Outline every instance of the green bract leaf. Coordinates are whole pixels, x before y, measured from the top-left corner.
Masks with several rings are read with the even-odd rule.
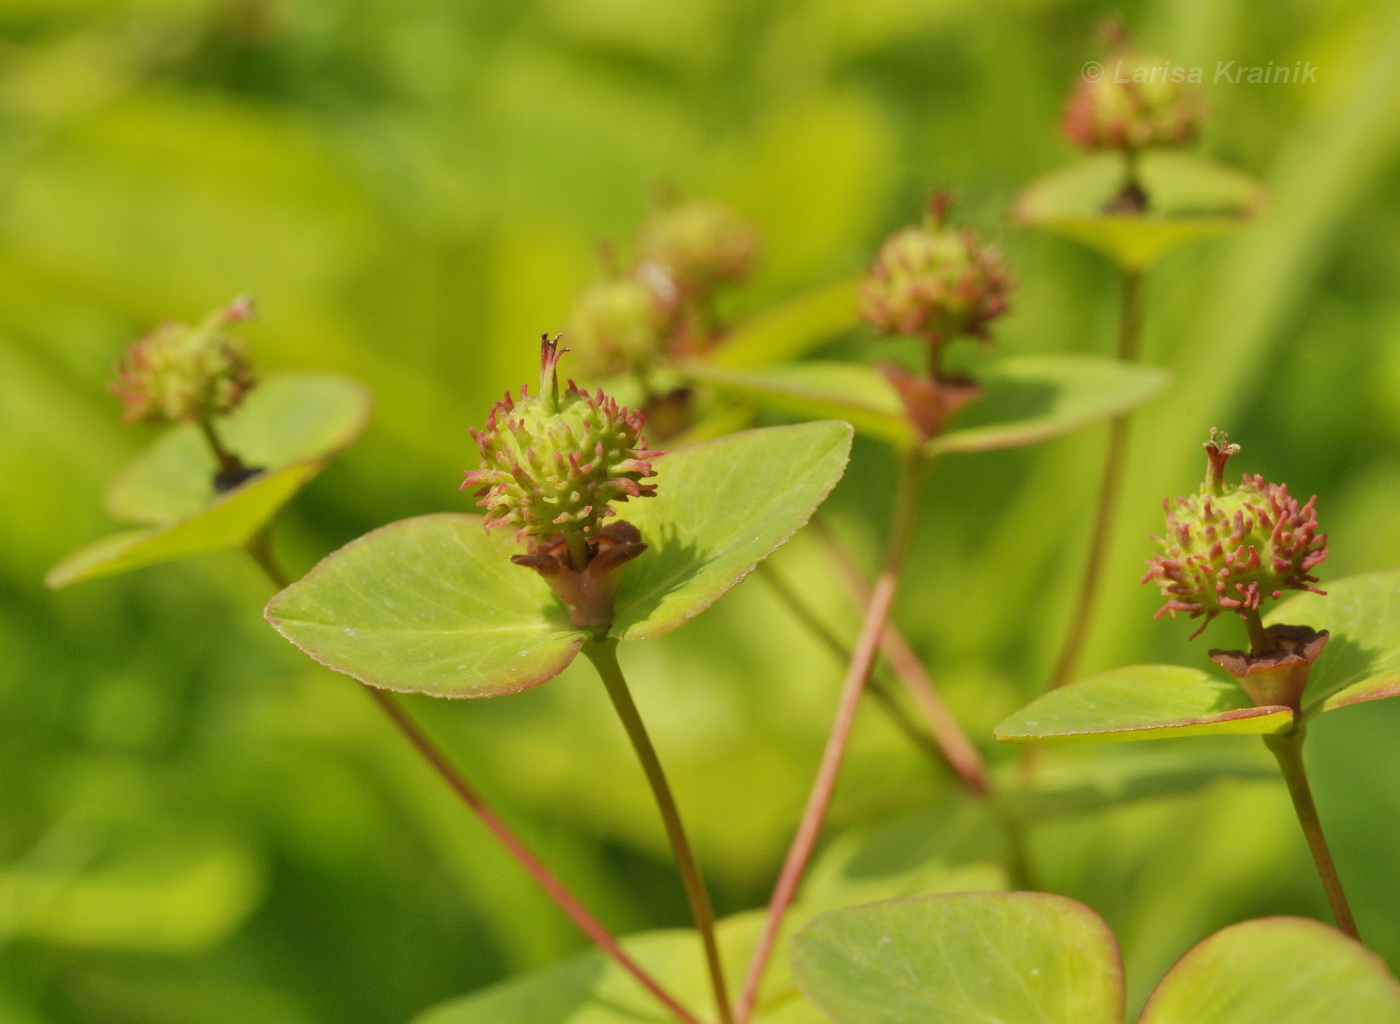
[[[152,527],[110,536],[66,557],[45,578],[51,588],[248,543],[307,482],[359,435],[367,421],[371,397],[363,386],[344,378],[306,374],[273,375],[250,394],[244,405],[218,425],[223,442],[250,467],[264,470],[237,487],[220,494],[213,486],[215,462],[195,424],[176,426],[118,474],[106,494],[106,506],[113,517]]]
[[[796,297],[763,313],[737,328],[710,351],[708,358],[714,365],[729,368],[755,367],[776,364],[795,358],[851,330],[859,324],[858,303],[859,277],[850,277]]]
[[[675,1019],[629,974],[596,950],[589,950],[543,970],[517,977],[484,991],[436,1006],[415,1018],[413,1024],[618,1024],[667,1024]],[[684,1006],[693,1008],[700,1020],[714,1020],[712,993],[697,934],[674,929],[631,936],[621,942],[627,952]],[[775,994],[760,1001],[753,1018],[754,1024],[825,1024],[823,1016],[794,991],[783,967],[787,958],[778,954],[773,960],[767,991]],[[728,979],[741,978],[764,916],[760,912],[719,921],[718,937]]]
[[[222,441],[250,468],[269,469],[300,461],[318,460],[326,462],[350,445],[366,427],[371,400],[368,391],[356,381],[332,376],[288,373],[271,376],[250,392],[242,405],[217,425]],[[191,515],[218,496],[212,482],[216,464],[196,424],[184,424],[170,430],[113,478],[105,497],[106,510],[115,518],[138,524],[162,524]]]
[[[973,452],[1039,443],[1130,410],[1161,394],[1170,385],[1171,375],[1159,369],[1086,356],[1029,356],[1004,359],[986,367],[979,378],[987,393],[954,418],[951,429],[924,445],[926,453]],[[859,431],[902,448],[917,441],[896,390],[879,370],[859,365],[810,362],[759,371],[737,372],[700,364],[687,364],[683,369],[699,380],[781,412],[808,418],[837,417],[849,421]]]
[[[1137,408],[1166,391],[1173,380],[1169,372],[1156,368],[1089,356],[1051,355],[1014,357],[999,361],[985,370],[979,379],[986,392],[982,399],[969,405],[953,422],[953,428],[925,445],[925,453],[974,452],[1028,445],[1058,437]]]
[[[1183,153],[1159,151],[1140,156],[1140,177],[1151,204],[1145,214],[1117,214],[1104,212],[1123,186],[1125,170],[1121,157],[1113,153],[1092,157],[1038,179],[1019,197],[1013,213],[1020,222],[1050,230],[1100,251],[1126,269],[1143,270],[1174,249],[1196,240],[1225,233],[1243,225],[1264,203],[1264,187],[1244,172]]]
[[[1339,932],[1315,921],[1283,917],[1243,922],[1216,933],[1190,950],[1164,977],[1144,1008],[1138,1024],[1344,1024],[1400,1024],[1400,989],[1381,960]]]
[[[840,418],[852,424],[858,432],[881,439],[898,447],[906,447],[916,442],[915,434],[905,417],[899,395],[883,374],[873,368],[857,364],[812,361],[746,372],[718,368],[702,363],[687,363],[681,367],[686,374],[725,392],[773,410],[804,418]]]
[[[1303,703],[1304,717],[1352,704],[1400,695],[1400,570],[1389,570],[1350,577],[1326,584],[1327,597],[1304,592],[1279,604],[1267,617],[1267,622],[1306,625],[1331,631],[1331,639],[1312,667]]]
[[[192,515],[163,526],[125,532],[105,538],[70,555],[48,572],[45,583],[56,589],[75,583],[249,543],[293,495],[323,468],[320,461],[294,463],[260,475],[221,496]]]
[[[996,739],[1007,742],[1083,742],[1162,738],[1224,733],[1272,734],[1286,730],[1292,723],[1292,711],[1282,706],[1255,707],[1239,685],[1197,669],[1176,666],[1150,665],[1125,667],[1093,676],[1047,693],[1000,723],[995,730]]]
[[[617,617],[610,633],[628,641],[664,635],[707,608],[803,526],[842,476],[848,459],[853,430],[845,423],[827,421],[743,432],[677,450],[656,461],[656,497],[629,503],[620,513],[640,530],[649,550],[625,567],[615,603]]]
[[[552,678],[570,662],[589,634],[571,625],[565,608],[538,574],[509,562],[519,550],[508,529],[486,534],[479,516],[440,514],[402,521],[372,532],[326,557],[310,574],[272,599],[265,614],[273,626],[317,661],[372,685],[439,696],[484,697],[516,692]],[[705,609],[804,524],[843,473],[852,434],[847,424],[826,422],[746,432],[672,452],[655,460],[657,497],[628,502],[620,511],[640,530],[649,550],[622,568],[613,634],[629,641],[664,634]]]
[[[517,692],[553,678],[573,659],[587,635],[569,623],[567,612],[540,576],[509,562],[518,549],[509,531],[486,532],[481,517],[462,514],[435,514],[396,522],[367,534],[326,557],[309,574],[274,597],[264,613],[272,626],[317,661],[366,683],[387,689],[460,697],[485,697]]]
[[[961,894],[918,897],[840,909],[820,916],[800,931],[794,939],[793,970],[801,990],[838,1024],[975,1024],[986,1022],[1050,1024],[1118,1024],[1123,1018],[1122,972],[1116,942],[1104,922],[1087,907],[1062,897],[1039,893]]]

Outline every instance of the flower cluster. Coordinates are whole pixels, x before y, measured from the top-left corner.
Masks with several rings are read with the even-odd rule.
[[[1166,529],[1164,537],[1154,539],[1163,550],[1149,561],[1142,583],[1156,581],[1166,601],[1157,616],[1187,611],[1191,617],[1206,616],[1206,624],[1221,611],[1231,610],[1247,620],[1257,616],[1261,601],[1266,597],[1278,599],[1285,590],[1307,590],[1322,593],[1313,586],[1319,580],[1310,573],[1327,556],[1326,535],[1319,533],[1314,497],[1301,506],[1284,485],[1266,482],[1262,476],[1245,474],[1239,486],[1225,485],[1223,475],[1226,460],[1240,449],[1214,431],[1205,446],[1209,458],[1207,479],[1198,494],[1164,502]]]
[[[130,423],[169,423],[185,421],[205,421],[233,410],[255,382],[244,342],[226,334],[226,327],[252,316],[251,301],[241,297],[225,308],[213,311],[196,326],[168,322],[131,345],[117,369],[117,378],[111,388],[125,406],[125,420]]]
[[[949,200],[945,193],[933,197],[925,223],[899,231],[885,242],[861,289],[861,314],[881,332],[919,336],[933,345],[964,334],[985,339],[989,323],[1006,311],[1011,280],[997,247],[980,243],[970,231],[950,228],[945,223]]]
[[[557,343],[546,338],[542,347],[541,394],[531,397],[523,386],[518,400],[508,394],[493,407],[483,431],[471,431],[481,457],[481,467],[466,472],[462,488],[475,488],[481,506],[487,509],[486,526],[515,525],[519,538],[531,538],[535,547],[561,533],[575,555],[575,569],[582,569],[590,557],[588,544],[598,536],[602,519],[616,514],[613,503],[654,495],[656,486],[641,481],[654,474],[650,460],[662,453],[649,450],[642,433],[644,417],[605,396],[600,388],[594,395],[578,388],[571,379],[561,393],[555,372],[560,354]]]
[[[1087,150],[1111,149],[1134,152],[1153,147],[1182,145],[1194,141],[1210,108],[1192,82],[1168,74],[1170,62],[1147,55],[1126,53],[1107,58],[1103,74],[1092,80],[1081,80],[1069,97],[1062,125],[1063,133],[1071,142]]]
[[[621,276],[598,282],[582,293],[575,305],[564,334],[575,345],[588,374],[604,377],[646,368],[664,348],[666,332],[672,317],[674,304],[638,276]]]
[[[689,201],[663,206],[643,226],[638,237],[637,258],[643,276],[658,274],[667,277],[683,301],[700,300],[719,286],[739,283],[748,275],[757,247],[757,236],[751,227],[726,207],[711,202]]]

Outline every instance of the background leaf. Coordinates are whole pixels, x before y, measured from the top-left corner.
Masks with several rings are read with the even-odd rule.
[[[489,697],[518,692],[551,679],[575,657],[586,634],[570,625],[566,610],[540,576],[509,561],[519,549],[509,531],[485,531],[481,517],[443,513],[398,521],[361,537],[328,556],[305,577],[275,596],[265,610],[269,623],[316,661],[368,684],[388,689],[449,697]]]
[[[1143,215],[1114,214],[1103,212],[1124,184],[1124,166],[1118,154],[1096,155],[1038,179],[1018,198],[1014,215],[1024,223],[1050,230],[1097,249],[1127,269],[1144,269],[1179,246],[1237,229],[1263,204],[1264,192],[1261,184],[1244,172],[1185,153],[1161,150],[1144,153],[1140,158],[1140,176],[1151,206]]]
[[[306,483],[320,471],[323,464],[318,460],[291,463],[257,476],[222,495],[189,516],[165,525],[113,535],[75,552],[53,567],[44,578],[49,587],[62,588],[77,582],[125,572],[155,564],[177,560],[248,543]]]
[[[1161,369],[1093,357],[1070,355],[1011,357],[991,364],[978,377],[986,390],[985,396],[962,411],[947,432],[927,443],[924,450],[931,454],[986,451],[1032,444],[1061,436],[1141,406],[1166,391],[1173,377]]]
[[[1327,1021],[1350,1024],[1400,1024],[1400,987],[1389,974],[1383,962],[1357,942],[1314,920],[1279,917],[1242,922],[1214,934],[1193,948],[1166,974],[1144,1009],[1138,1024],[1316,1024]]]
[[[1311,670],[1302,708],[1305,718],[1353,704],[1400,695],[1400,570],[1388,570],[1350,577],[1326,584],[1327,596],[1303,592],[1280,603],[1265,617],[1268,623],[1293,623],[1331,631],[1331,638]]]
[[[1123,1019],[1122,978],[1116,943],[1106,924],[1086,906],[1061,897],[1039,893],[933,895],[834,910],[813,920],[794,938],[794,972],[801,989],[838,1024],[968,1024],[975,1021],[1035,1022],[1039,1024],[1116,1024]]]
[[[368,389],[351,379],[327,375],[282,373],[261,381],[236,411],[216,424],[225,446],[250,468],[273,469],[294,461],[329,460],[353,443],[368,422],[371,400]],[[107,510],[116,518],[139,524],[161,524],[190,515],[217,496],[212,483],[216,464],[196,424],[182,424],[167,431],[158,441],[128,465],[112,480],[104,498]]]
[[[995,730],[996,738],[1005,742],[1051,741],[1060,742],[1114,741],[1228,733],[1268,734],[1285,730],[1292,723],[1292,711],[1282,707],[1255,707],[1237,684],[1193,668],[1153,665],[1119,668],[1050,691],[1004,720]]]
[[[772,365],[792,360],[853,329],[861,322],[858,313],[858,286],[861,278],[852,276],[813,290],[777,305],[749,319],[723,338],[707,355],[707,361],[715,366],[734,369]]]
[[[847,424],[829,421],[748,431],[676,450],[656,462],[657,497],[628,503],[619,513],[639,528],[649,550],[627,566],[617,594],[613,634],[626,641],[665,635],[708,607],[807,522],[844,473],[853,432]]]

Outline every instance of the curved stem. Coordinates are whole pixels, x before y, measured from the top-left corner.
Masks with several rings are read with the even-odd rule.
[[[612,959],[641,985],[682,1024],[700,1024],[699,1020],[658,983],[653,977],[624,951],[616,938],[589,912],[560,879],[556,876],[534,855],[520,838],[494,811],[400,705],[389,692],[369,686],[363,688],[429,765],[546,894],[604,954]],[[277,589],[284,589],[288,584],[286,575],[272,557],[267,544],[268,531],[264,529],[247,546],[247,550]]]
[[[196,421],[206,441],[218,464],[219,469],[216,475],[216,483],[222,482],[223,487],[231,487],[247,478],[249,471],[242,461],[225,447],[211,420],[204,417]]]
[[[1098,587],[1114,521],[1118,494],[1129,434],[1130,414],[1124,413],[1112,419],[1109,444],[1103,468],[1097,509],[1087,557],[1077,599],[1047,689],[1055,689],[1067,683],[1073,675],[1086,640],[1095,608]],[[1121,276],[1122,290],[1118,359],[1134,364],[1139,359],[1142,316],[1140,271],[1124,269]]]
[[[715,918],[708,891],[689,843],[677,806],[658,757],[616,657],[616,639],[593,639],[584,645],[583,651],[598,671],[637,755],[654,795],[680,874],[693,917],[701,938],[721,1024],[733,1024],[734,1018],[730,1005],[715,930]]]
[[[277,590],[285,589],[292,582],[271,552],[271,523],[258,531],[244,546],[247,551]]]
[[[1329,849],[1311,792],[1302,756],[1305,726],[1301,722],[1290,732],[1275,736],[1264,736],[1264,742],[1277,759],[1338,929],[1359,941],[1360,936]]]
[[[870,676],[893,605],[901,571],[913,537],[928,461],[917,449],[905,457],[901,467],[890,538],[884,565],[874,587],[846,674],[835,717],[812,790],[769,903],[767,920],[750,962],[736,1011],[739,1024],[747,1023],[757,1001],[758,991],[787,911],[793,901],[832,800],[860,699]]]

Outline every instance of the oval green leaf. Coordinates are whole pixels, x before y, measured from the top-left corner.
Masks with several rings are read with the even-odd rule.
[[[1235,169],[1183,153],[1160,151],[1141,155],[1140,176],[1151,206],[1146,214],[1115,214],[1104,211],[1124,184],[1124,170],[1121,158],[1114,153],[1092,157],[1038,179],[1018,199],[1013,212],[1019,222],[1049,230],[1102,252],[1125,269],[1143,270],[1177,247],[1237,229],[1262,207],[1266,192],[1257,180]]]
[[[164,562],[173,561],[221,549],[246,545],[298,491],[323,468],[319,460],[293,463],[259,475],[224,494],[187,517],[165,525],[115,534],[85,547],[63,559],[44,577],[48,587],[59,588],[81,581],[122,573]]]
[[[726,393],[776,411],[807,419],[839,418],[849,422],[859,432],[902,448],[915,444],[916,437],[906,418],[898,393],[881,372],[860,364],[811,361],[746,372],[729,370],[698,362],[683,364],[681,370],[693,379],[710,385]]]
[[[721,340],[708,354],[708,360],[716,366],[735,369],[773,365],[796,358],[853,329],[860,323],[858,308],[858,289],[862,277],[851,276],[781,303],[741,325]]]
[[[362,432],[368,420],[371,398],[367,388],[351,379],[327,375],[289,373],[270,376],[256,387],[237,410],[217,424],[222,441],[249,467],[268,469],[308,460],[328,461],[349,446]],[[188,516],[218,497],[212,482],[216,465],[196,424],[183,424],[172,429],[128,465],[110,482],[104,504],[112,517],[135,524],[158,525]]]
[[[547,681],[564,669],[580,649],[586,634],[570,624],[566,610],[539,575],[509,562],[519,549],[508,531],[486,531],[479,516],[443,513],[399,521],[373,531],[325,557],[307,576],[273,597],[264,614],[271,625],[314,660],[365,683],[387,689],[449,697],[490,697],[517,692]]]
[[[1279,604],[1266,618],[1269,623],[1291,623],[1329,630],[1332,637],[1312,668],[1302,707],[1305,718],[1343,706],[1400,695],[1400,570],[1387,570],[1350,577],[1326,584],[1327,597],[1304,592]]]
[[[957,415],[950,430],[925,444],[926,454],[984,451],[1039,443],[1130,411],[1163,393],[1171,383],[1171,375],[1160,369],[1089,356],[1053,355],[1013,357],[989,365],[979,375],[986,394]],[[916,441],[897,392],[880,371],[863,365],[820,362],[808,362],[740,373],[703,364],[686,364],[682,369],[695,378],[733,395],[783,413],[805,418],[843,418],[860,432],[904,449]]]
[[[975,452],[1029,445],[1055,438],[1133,410],[1165,392],[1173,380],[1168,372],[1157,368],[1096,357],[1073,355],[1041,355],[1006,358],[988,366],[979,377],[986,395],[963,410],[953,422],[952,429],[927,443],[924,450],[930,455],[958,452]]]
[[[1237,684],[1193,668],[1149,664],[1112,670],[1049,692],[1004,720],[995,729],[996,738],[1004,742],[1087,742],[1166,738],[1227,733],[1270,734],[1286,730],[1292,723],[1292,711],[1282,706],[1255,707]]]
[[[918,897],[846,908],[820,915],[794,938],[793,970],[800,989],[838,1024],[970,1024],[995,1021],[1022,1024],[1119,1024],[1124,1018],[1121,962],[1113,935],[1103,921],[1087,907],[1066,898],[1042,893],[957,894]]]
[[[1191,949],[1162,979],[1139,1018],[1139,1024],[1319,1024],[1324,1021],[1351,1024],[1400,1024],[1400,988],[1379,958],[1336,930],[1312,920],[1282,917],[1249,921],[1221,930]]]
[[[640,530],[649,550],[625,567],[615,603],[616,615],[611,633],[623,640],[641,640],[666,634],[710,606],[807,522],[844,473],[853,433],[847,423],[828,421],[747,431],[679,449],[655,461],[657,496],[628,503],[619,513]]]
[[[441,514],[401,521],[372,532],[328,556],[309,575],[273,598],[266,610],[267,621],[315,660],[373,686],[447,697],[491,697],[517,692],[552,678],[571,661],[588,635],[570,624],[566,611],[540,576],[509,561],[520,550],[508,530],[486,533],[478,516]],[[613,634],[630,641],[665,634],[708,607],[805,522],[843,473],[852,434],[848,424],[827,422],[745,432],[672,452],[655,460],[657,497],[629,502],[622,511],[641,531],[649,550],[622,568]]]

